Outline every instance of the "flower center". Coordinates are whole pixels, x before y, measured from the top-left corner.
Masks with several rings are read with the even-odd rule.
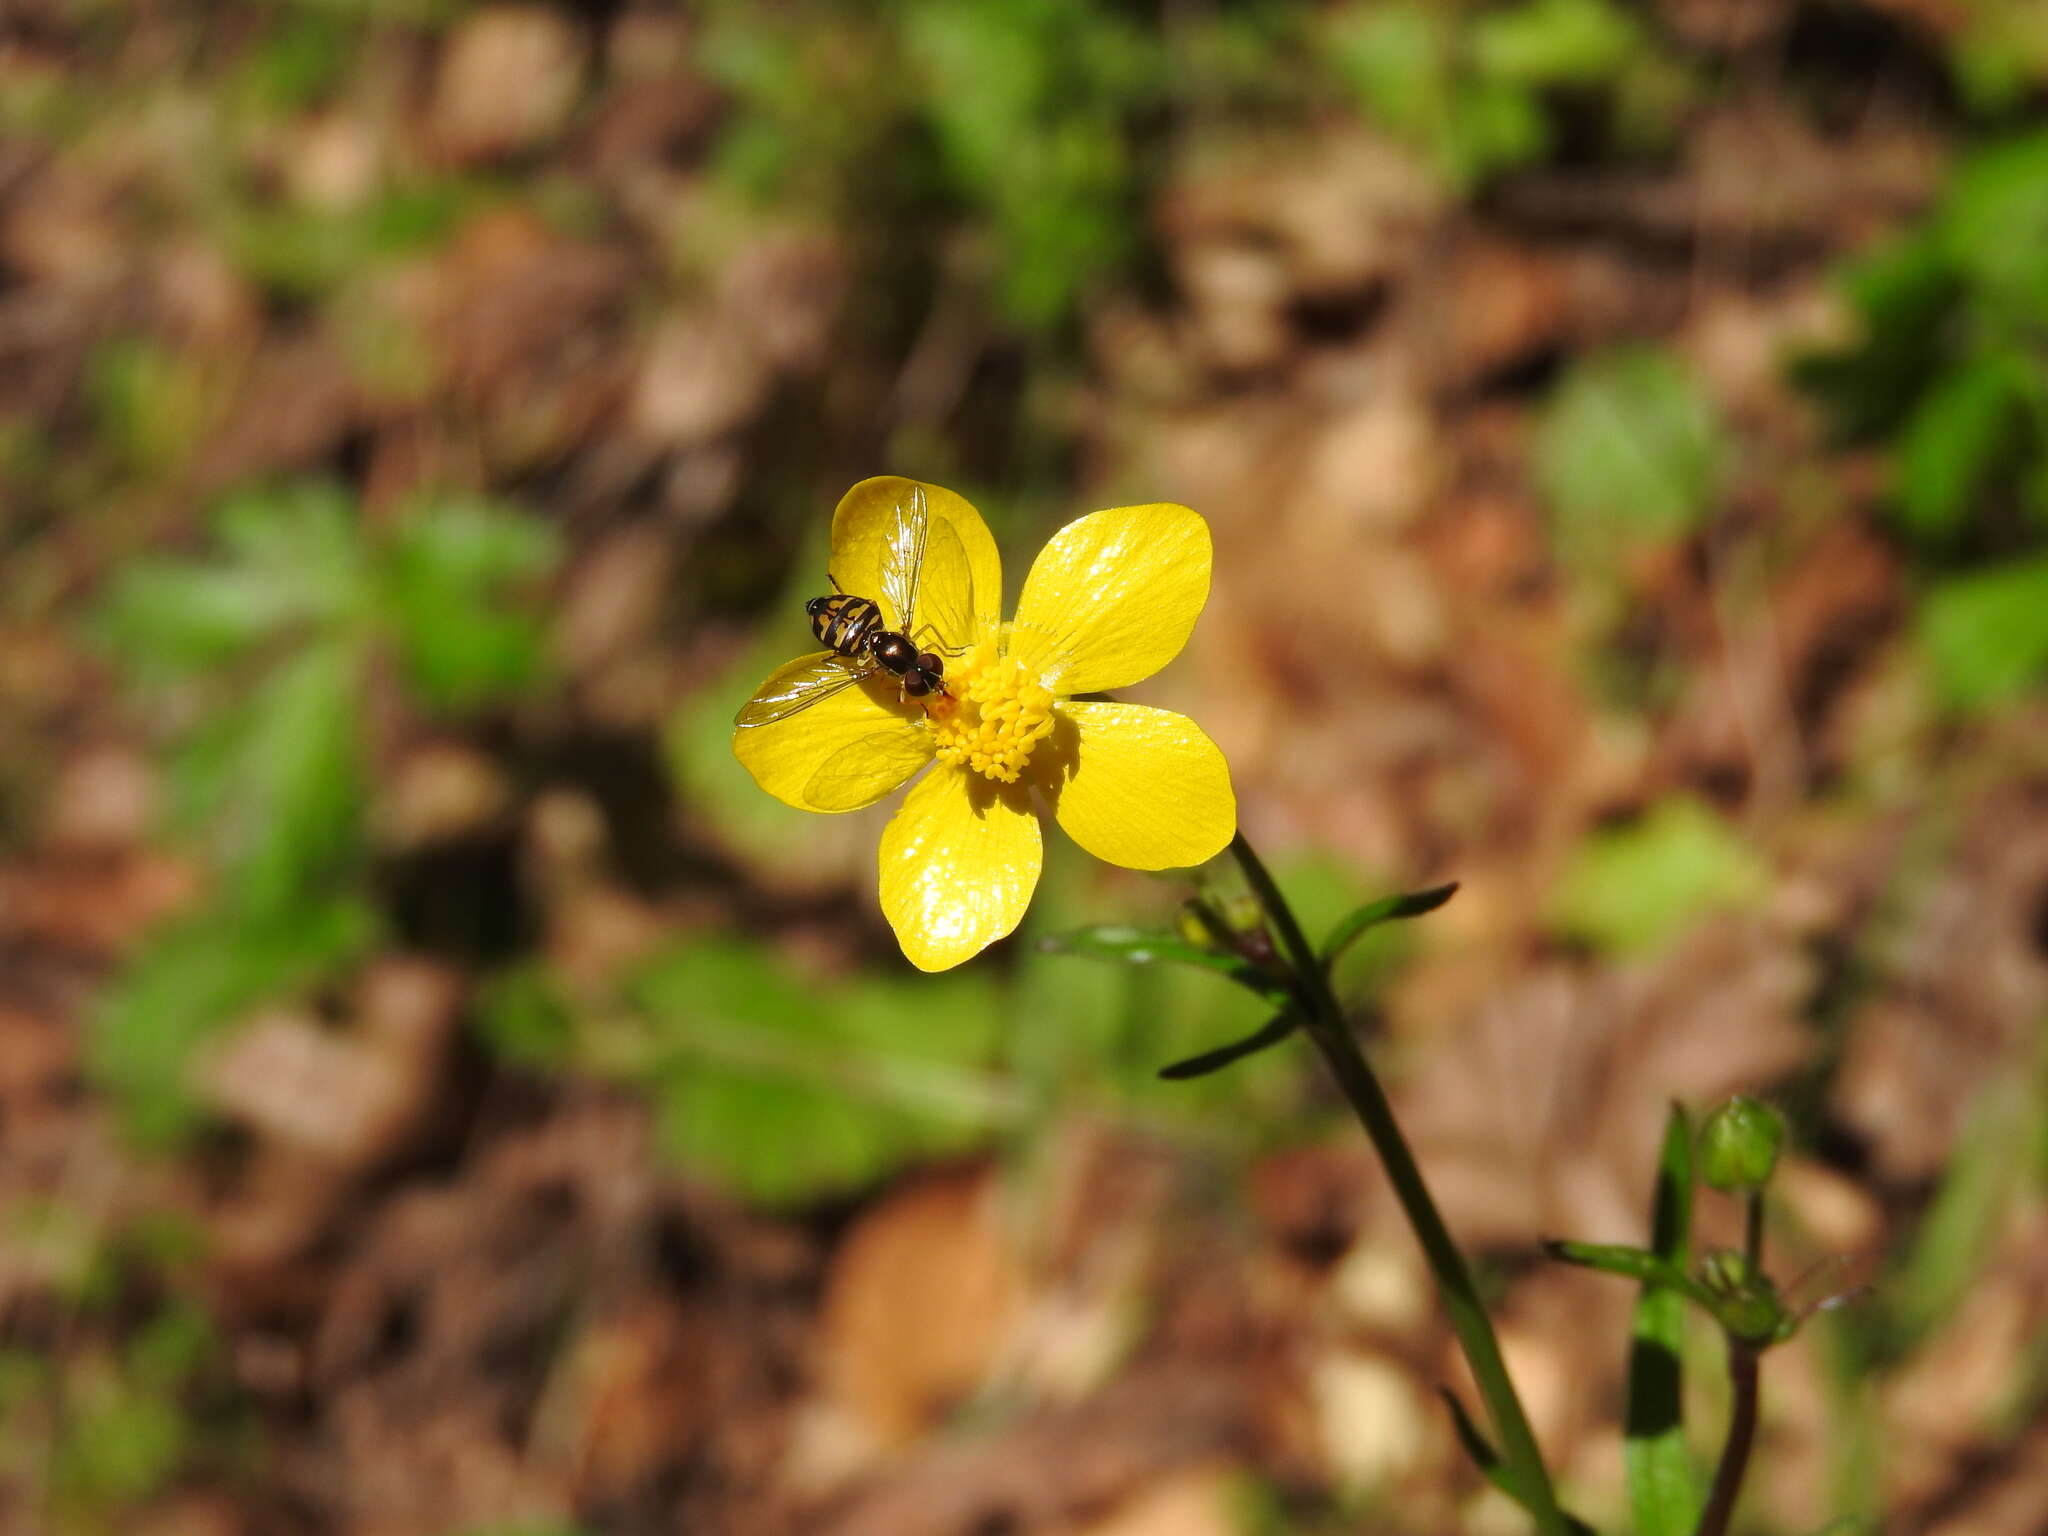
[[[946,697],[936,697],[926,708],[940,761],[964,766],[1003,783],[1016,783],[1035,746],[1052,732],[1054,695],[1011,658],[1000,655],[994,641],[983,641],[945,671]]]

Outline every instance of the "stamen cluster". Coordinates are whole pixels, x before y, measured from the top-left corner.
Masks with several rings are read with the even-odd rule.
[[[1052,732],[1054,695],[1014,658],[1001,655],[994,641],[984,641],[947,669],[946,687],[951,700],[931,706],[928,715],[940,762],[968,767],[994,781],[1016,783],[1037,744]]]

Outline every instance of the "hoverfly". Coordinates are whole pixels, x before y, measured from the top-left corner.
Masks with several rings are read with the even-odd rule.
[[[882,602],[843,591],[832,576],[833,594],[808,599],[806,609],[815,637],[829,649],[789,666],[740,710],[734,722],[740,729],[778,722],[880,672],[898,679],[903,701],[944,692],[943,640],[965,638],[972,620],[971,573],[965,548],[949,520],[932,521],[924,489],[914,486],[895,507],[893,521],[887,533],[879,578]],[[927,569],[943,576],[932,585],[945,596],[943,612],[920,612],[920,593]],[[895,611],[901,628],[887,628],[885,603]],[[919,641],[929,636],[941,642],[935,649],[921,649]]]

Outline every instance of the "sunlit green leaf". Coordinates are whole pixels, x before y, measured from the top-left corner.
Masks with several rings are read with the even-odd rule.
[[[96,349],[87,372],[86,391],[96,415],[99,435],[130,471],[144,475],[173,473],[193,448],[204,425],[208,404],[202,382],[188,361],[159,344],[146,338],[122,337]]]
[[[174,1473],[187,1448],[185,1414],[174,1397],[115,1381],[88,1383],[81,1400],[67,1404],[77,1429],[60,1437],[50,1474],[63,1500],[115,1506],[139,1501],[164,1485]]]
[[[143,678],[200,671],[246,654],[287,627],[336,622],[361,613],[366,592],[364,556],[350,501],[333,486],[317,483],[242,493],[224,503],[214,521],[218,547],[207,555],[186,559],[153,557],[138,561],[119,576],[100,616],[100,632],[119,656]]]
[[[542,672],[545,633],[530,590],[551,568],[556,546],[550,530],[530,517],[480,503],[436,501],[416,507],[395,534],[389,556],[384,596],[412,682],[426,702],[455,711],[502,699],[532,685]]]
[[[1978,152],[1957,171],[1941,214],[1940,227],[1946,254],[1973,285],[1981,304],[1989,306],[1991,319],[2002,324],[2036,325],[2048,320],[2048,131]]]
[[[904,20],[908,49],[924,80],[923,104],[936,130],[941,155],[967,197],[987,210],[996,231],[1002,266],[1002,297],[1016,319],[1042,326],[1064,313],[1090,279],[1124,257],[1131,241],[1133,176],[1124,117],[1149,92],[1151,59],[1134,29],[1115,11],[1078,0],[924,0],[909,7]]]
[[[189,1067],[195,1046],[263,999],[283,996],[367,952],[376,935],[374,915],[359,901],[338,898],[260,922],[216,910],[168,927],[153,935],[98,1000],[89,1036],[88,1065],[93,1078],[116,1094],[129,1128],[144,1142],[163,1143],[193,1128],[198,1115],[190,1095]]]
[[[314,646],[284,661],[236,711],[237,732],[216,812],[215,840],[227,866],[229,899],[243,914],[278,914],[319,893],[362,855],[362,784],[361,655],[343,644]]]
[[[1564,931],[1616,950],[1650,949],[1671,940],[1708,912],[1752,906],[1769,892],[1767,868],[1719,816],[1698,801],[1681,797],[1662,802],[1632,824],[1601,831],[1584,840],[1553,896],[1552,919]]]
[[[1532,85],[1590,85],[1613,77],[1628,65],[1643,45],[1640,27],[1633,16],[1610,0],[1533,0],[1523,4],[1480,13],[1471,23],[1472,50],[1477,67],[1496,78]]]
[[[574,1015],[543,967],[532,966],[513,969],[495,977],[481,989],[474,1011],[477,1030],[490,1047],[515,1065],[544,1069],[558,1068],[572,1062],[576,1040]]]
[[[2016,696],[2034,687],[2048,669],[2048,558],[2038,558],[1943,581],[1932,587],[1922,606],[1918,628],[1918,641],[1932,668],[1937,685],[1949,704],[1968,709],[1985,707]]]
[[[802,984],[774,952],[746,942],[705,940],[674,949],[637,975],[628,999],[648,1027],[623,1070],[652,1090],[662,1148],[680,1163],[761,1201],[788,1202],[859,1187],[913,1157],[932,1156],[967,1145],[1014,1121],[1020,1107],[1006,1085],[983,1066],[994,1043],[996,1014],[987,982],[964,974],[906,984],[867,978],[825,989]]]
[[[1535,454],[1537,483],[1556,514],[1560,539],[1568,558],[1600,558],[1614,546],[1673,537],[1690,530],[1705,513],[1719,489],[1725,452],[1721,427],[1714,410],[1685,366],[1675,356],[1655,348],[1631,346],[1596,355],[1576,365],[1558,388],[1539,425]]]

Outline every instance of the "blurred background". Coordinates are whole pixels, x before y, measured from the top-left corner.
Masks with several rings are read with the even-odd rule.
[[[185,1536],[597,1536],[618,1532],[1202,1536],[1519,1530],[1460,1458],[1435,1386],[1464,1382],[1411,1240],[1356,1129],[1299,1046],[1191,1084],[1153,1073],[1260,1021],[1208,976],[1098,969],[1035,944],[1086,920],[1170,921],[1185,884],[1096,867],[1057,837],[1025,932],[959,972],[912,973],[874,907],[875,812],[806,817],[755,791],[727,747],[735,706],[807,637],[831,506],[857,478],[903,472],[961,490],[1003,540],[1010,592],[1049,531],[1096,506],[1178,499],[1211,519],[1219,578],[1189,653],[1136,697],[1195,713],[1232,759],[1244,824],[1314,923],[1365,897],[1456,878],[1456,901],[1350,960],[1343,979],[1453,1227],[1474,1250],[1537,1430],[1581,1514],[1625,1527],[1618,1426],[1630,1288],[1534,1259],[1539,1234],[1640,1241],[1667,1102],[1763,1092],[1796,1127],[1770,1226],[1770,1265],[1806,1299],[1872,1287],[1771,1356],[1745,1530],[2029,1534],[2048,1520],[2048,114],[2048,15],[2035,0],[1270,0],[587,0],[7,0],[0,32],[0,1530]],[[1727,1411],[1716,1338],[1697,1336],[1688,1388],[1703,1459]],[[1727,1241],[1735,1213],[1707,1196],[1701,1233]]]

